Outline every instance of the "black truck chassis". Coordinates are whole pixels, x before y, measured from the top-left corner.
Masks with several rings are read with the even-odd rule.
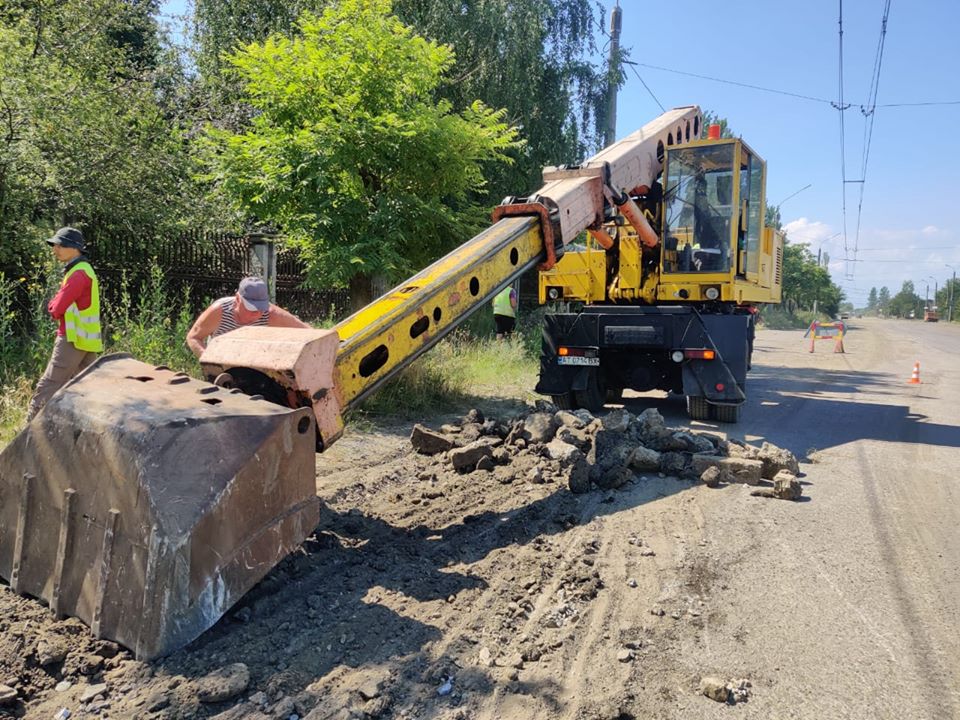
[[[607,402],[618,402],[624,388],[640,391],[663,390],[686,395],[688,412],[693,419],[705,420],[711,417],[723,422],[738,422],[741,404],[745,401],[745,382],[753,345],[754,317],[744,309],[721,306],[711,310],[689,306],[629,306],[595,305],[586,307],[580,312],[545,315],[538,393],[549,395],[558,406],[569,409],[580,407],[597,410]]]

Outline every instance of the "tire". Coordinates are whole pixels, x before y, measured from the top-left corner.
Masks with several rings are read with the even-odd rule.
[[[710,419],[710,407],[705,397],[699,396],[687,396],[687,411],[689,416],[692,420],[705,421]]]
[[[574,401],[577,407],[582,407],[594,412],[600,411],[604,406],[606,398],[606,388],[597,370],[591,369],[588,374],[587,386],[585,390],[573,392]]]
[[[737,405],[717,405],[713,406],[713,411],[718,422],[735,424],[739,422],[742,405]]]
[[[605,395],[605,400],[607,404],[612,404],[621,403],[623,396],[623,388],[618,388],[615,387],[611,388],[607,388]]]
[[[556,407],[561,410],[571,410],[576,409],[572,395],[573,394],[568,392],[561,395],[552,395],[551,400]]]

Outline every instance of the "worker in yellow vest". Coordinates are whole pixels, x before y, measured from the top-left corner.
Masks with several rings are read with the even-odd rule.
[[[516,291],[512,285],[508,285],[499,293],[493,299],[493,310],[496,327],[496,338],[500,340],[511,334],[515,327],[516,321],[516,314],[518,302]]]
[[[48,305],[48,312],[59,326],[51,358],[30,402],[27,420],[33,418],[57,391],[73,377],[92,363],[103,349],[98,279],[84,252],[85,244],[81,231],[70,227],[63,227],[53,237],[46,241],[58,261],[65,264],[64,276],[60,289]]]

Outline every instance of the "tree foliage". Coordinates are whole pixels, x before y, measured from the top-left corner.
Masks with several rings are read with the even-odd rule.
[[[175,224],[186,212],[192,193],[186,191],[191,172],[187,153],[159,101],[160,94],[154,81],[162,52],[152,16],[155,3],[118,0],[68,0],[58,3],[21,3],[6,7],[0,20],[0,266],[19,266],[37,246],[36,240],[60,224],[75,224],[92,236],[123,233],[141,235]]]
[[[451,48],[418,37],[390,13],[389,0],[341,0],[317,16],[305,12],[293,37],[276,34],[261,43],[253,43],[227,57],[242,79],[248,102],[257,110],[248,130],[238,133],[210,127],[208,148],[214,179],[241,212],[279,226],[292,244],[305,251],[310,281],[317,286],[362,282],[376,274],[398,277],[424,265],[476,228],[476,193],[484,188],[483,163],[509,161],[508,151],[519,149],[515,131],[503,122],[504,114],[477,102],[461,112],[454,112],[449,101],[435,101],[434,92],[455,61]]]
[[[924,300],[915,292],[915,287],[912,281],[908,280],[903,283],[900,291],[890,299],[887,309],[889,315],[897,317],[908,317],[912,311],[916,317],[923,313]]]
[[[540,186],[540,172],[544,165],[577,162],[598,148],[606,118],[606,94],[609,82],[623,84],[620,70],[610,79],[605,62],[598,60],[595,38],[602,23],[602,10],[592,0],[394,0],[393,9],[400,20],[428,39],[453,47],[457,62],[432,90],[435,98],[449,101],[456,112],[467,111],[478,98],[489,107],[507,108],[506,122],[518,128],[525,143],[523,151],[514,153],[515,163],[494,165],[484,168],[494,197],[524,193]],[[200,81],[211,99],[210,117],[217,125],[239,131],[248,118],[239,88],[224,61],[225,55],[252,42],[261,42],[273,32],[287,33],[304,10],[318,14],[331,5],[330,0],[196,0],[195,19],[196,64],[200,72]]]
[[[783,282],[783,299],[790,310],[800,309],[811,310],[816,302],[819,310],[829,315],[835,315],[838,311],[843,298],[842,290],[831,281],[829,272],[818,264],[815,256],[811,253],[807,244],[795,244],[788,241],[784,245]]]

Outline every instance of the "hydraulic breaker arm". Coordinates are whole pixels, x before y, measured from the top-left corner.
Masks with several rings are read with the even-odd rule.
[[[547,270],[581,232],[599,227],[612,207],[629,219],[647,245],[655,245],[658,239],[629,195],[647,191],[661,171],[665,147],[698,138],[701,124],[699,108],[692,106],[673,109],[579,165],[546,168],[543,187],[528,198],[509,198],[493,212],[494,225],[334,327],[322,341],[314,331],[284,330],[278,333],[255,327],[243,328],[215,339],[200,359],[207,379],[241,387],[245,391],[294,407],[312,407],[317,418],[318,449],[322,450],[338,438],[343,430],[342,412],[359,402],[443,338],[514,279],[538,264]],[[305,351],[297,347],[300,341],[316,347],[321,341],[327,349],[308,353],[333,364],[320,369],[304,361]]]

